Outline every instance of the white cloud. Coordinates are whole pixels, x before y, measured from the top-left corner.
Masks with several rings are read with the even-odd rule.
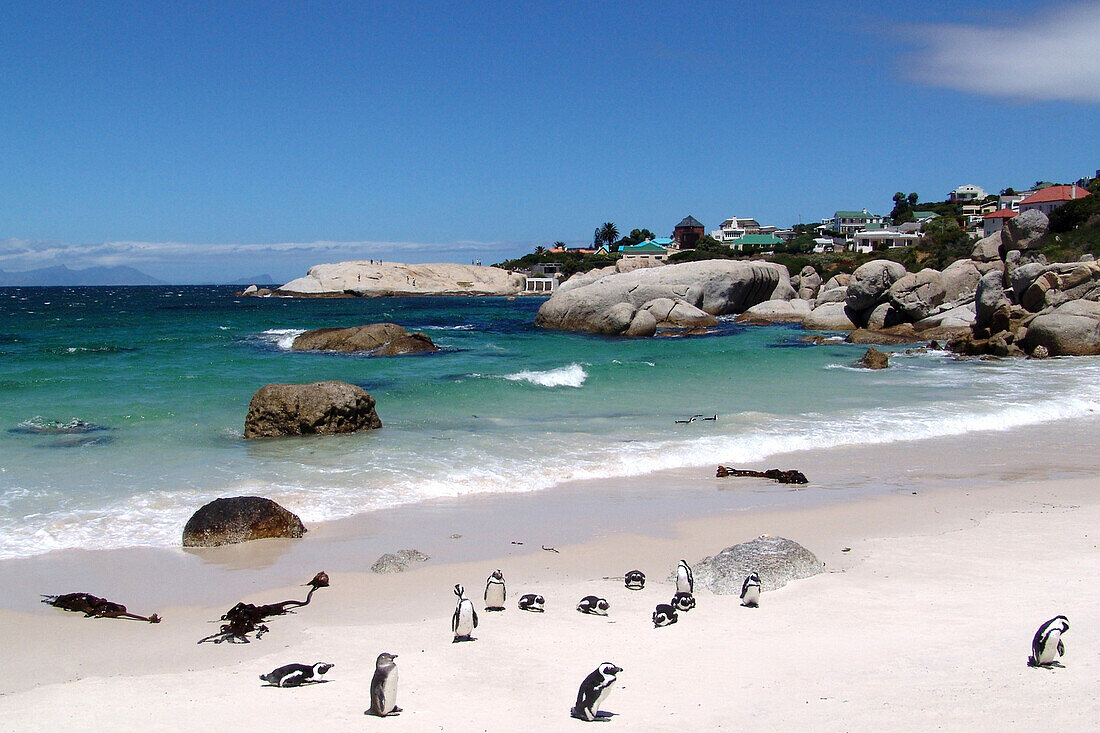
[[[1056,100],[1092,103],[1100,102],[1100,4],[1089,2],[1051,8],[1047,12],[1025,18],[1012,17],[1011,22],[988,26],[968,24],[927,24],[909,28],[908,40],[922,48],[905,58],[906,74],[920,84],[1027,102]]]

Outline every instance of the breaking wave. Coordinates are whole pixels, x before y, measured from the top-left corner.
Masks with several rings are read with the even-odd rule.
[[[504,376],[503,378],[510,381],[525,382],[545,387],[567,387],[580,388],[586,380],[588,375],[580,364],[574,363],[567,366],[543,371],[526,370]]]

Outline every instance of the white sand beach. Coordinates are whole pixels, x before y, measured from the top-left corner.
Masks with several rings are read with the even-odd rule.
[[[231,730],[577,730],[569,715],[580,681],[604,660],[625,669],[603,707],[613,730],[1091,730],[1100,712],[1100,522],[1091,438],[1055,457],[1049,445],[1070,440],[1073,427],[784,456],[773,464],[801,469],[827,486],[878,482],[894,485],[888,493],[841,499],[735,479],[743,490],[763,492],[755,509],[721,508],[725,488],[708,473],[680,471],[598,489],[573,487],[526,497],[484,497],[449,509],[424,507],[388,524],[377,518],[317,527],[303,541],[277,540],[195,554],[154,550],[67,554],[4,565],[0,614],[0,729],[11,730],[181,730],[197,724]],[[825,573],[764,594],[759,609],[742,608],[737,597],[697,591],[697,609],[681,614],[679,624],[655,630],[649,618],[656,603],[668,603],[674,585],[667,580],[679,557],[693,561],[764,533],[798,540],[825,563]],[[268,623],[271,632],[250,644],[195,644],[237,599],[257,603],[304,597],[299,586],[324,568],[333,584],[312,605]],[[37,595],[80,589],[119,599],[139,614],[158,611],[162,624],[86,618],[37,604]],[[395,652],[400,678],[396,718],[365,717],[375,656]],[[1055,614],[1070,618],[1063,668],[1051,670],[1026,667],[1033,632]],[[363,542],[423,544],[433,560],[400,574],[380,576],[367,570],[379,553]],[[326,682],[287,690],[263,686],[257,676],[292,661],[334,663]],[[473,643],[451,644],[452,585],[462,582],[482,620]],[[498,566],[507,577],[508,609],[496,614],[480,610],[485,578]],[[603,595],[612,605],[607,619],[578,614],[573,607],[586,594]],[[538,592],[546,597],[546,614],[521,613],[515,605],[520,593]],[[644,591],[626,591],[620,576],[639,567],[648,575]]]

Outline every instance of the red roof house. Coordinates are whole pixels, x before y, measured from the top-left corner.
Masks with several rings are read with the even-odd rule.
[[[1017,212],[1007,209],[1000,209],[983,216],[983,236],[987,237],[998,231],[1002,228],[1004,221],[1017,216]]]
[[[1049,216],[1053,210],[1070,201],[1091,195],[1089,191],[1077,185],[1057,185],[1044,188],[1019,202],[1019,208],[1021,213],[1028,210],[1037,209]]]

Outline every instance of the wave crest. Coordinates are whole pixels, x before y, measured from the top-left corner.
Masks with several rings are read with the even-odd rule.
[[[512,381],[520,381],[546,387],[566,387],[581,388],[588,376],[581,364],[573,363],[567,366],[541,371],[526,370],[504,376],[503,378]]]

